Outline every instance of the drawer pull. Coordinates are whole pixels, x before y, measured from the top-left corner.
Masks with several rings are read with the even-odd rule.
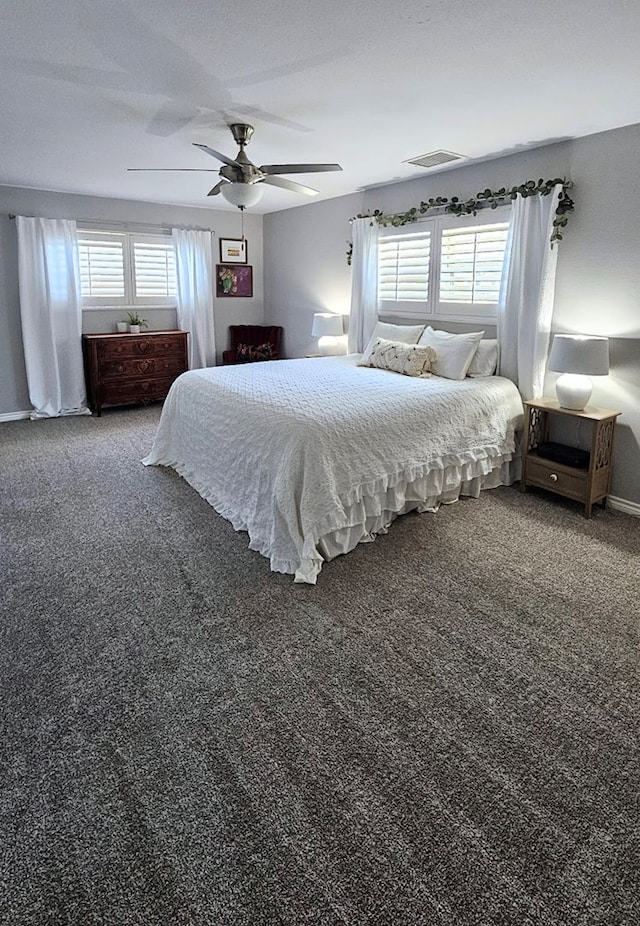
[[[551,473],[549,477],[552,482],[557,482],[558,478],[558,477],[555,473]]]

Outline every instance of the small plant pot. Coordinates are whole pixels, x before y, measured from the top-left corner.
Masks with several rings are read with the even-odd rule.
[[[117,332],[120,333],[126,333],[128,330],[128,326],[126,322],[118,322],[117,325]]]
[[[139,334],[140,332],[140,326],[138,325],[129,325],[129,332],[133,334]]]

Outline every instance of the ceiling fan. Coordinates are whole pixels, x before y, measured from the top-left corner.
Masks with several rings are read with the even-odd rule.
[[[309,196],[317,195],[318,191],[278,175],[294,173],[305,173],[343,170],[339,164],[273,164],[257,167],[249,159],[244,149],[250,141],[254,131],[253,126],[243,123],[234,123],[228,126],[239,148],[235,160],[205,145],[194,143],[197,147],[223,163],[223,167],[219,169],[220,180],[206,195],[214,196],[220,193],[232,204],[238,206],[241,210],[258,202],[264,191],[262,184],[268,184]],[[158,170],[205,171],[209,172],[214,169],[180,168],[131,168],[127,170]]]

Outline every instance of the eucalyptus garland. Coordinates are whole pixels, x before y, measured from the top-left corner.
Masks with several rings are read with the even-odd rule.
[[[568,214],[574,212],[574,202],[569,195],[568,190],[572,189],[573,183],[565,179],[558,178],[549,180],[529,180],[520,185],[497,190],[485,189],[466,201],[462,201],[457,197],[448,198],[439,196],[420,202],[419,206],[410,208],[406,213],[385,214],[380,210],[356,215],[353,219],[368,218],[382,227],[399,227],[413,222],[433,209],[458,216],[476,215],[479,210],[488,207],[495,209],[509,201],[515,200],[518,196],[549,195],[559,183],[562,187],[555,213],[550,241],[551,246],[563,238],[562,231],[567,224]],[[347,251],[347,263],[351,264],[353,244],[349,243]]]

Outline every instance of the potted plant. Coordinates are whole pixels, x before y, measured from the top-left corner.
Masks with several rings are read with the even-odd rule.
[[[133,313],[129,312],[128,315],[129,332],[135,334],[139,334],[141,328],[149,326],[145,319],[141,318],[139,314],[135,312]]]

